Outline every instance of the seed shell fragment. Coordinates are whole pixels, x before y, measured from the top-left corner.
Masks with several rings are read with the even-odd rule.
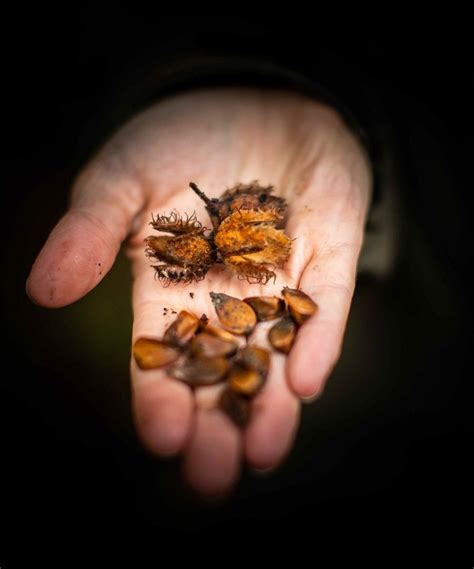
[[[245,365],[258,371],[264,379],[268,374],[270,363],[270,352],[267,350],[258,346],[246,346],[240,350],[237,361]]]
[[[224,379],[230,368],[230,364],[228,360],[222,357],[204,358],[194,358],[190,357],[179,361],[172,365],[168,370],[169,375],[174,378],[194,386],[203,386],[216,384]]]
[[[255,346],[246,346],[239,351],[229,374],[228,381],[229,387],[235,392],[241,395],[250,397],[255,395],[260,391],[264,384],[269,371],[270,361],[270,354],[268,350]]]
[[[220,322],[223,327],[230,332],[241,335],[249,335],[254,328],[257,322],[257,317],[254,310],[247,303],[223,293],[217,293],[211,292],[210,295]]]
[[[228,380],[229,386],[234,392],[244,396],[253,396],[260,390],[264,382],[264,379],[260,373],[256,370],[247,366],[237,363],[231,369]]]
[[[250,400],[241,396],[227,387],[222,393],[219,400],[219,406],[223,412],[227,414],[232,421],[239,427],[245,427],[249,421],[250,415]]]
[[[133,354],[136,362],[139,367],[146,370],[159,368],[167,365],[177,360],[180,354],[179,350],[163,341],[144,338],[138,338],[134,344],[133,349]]]
[[[190,345],[191,355],[202,357],[230,357],[236,353],[239,345],[235,338],[229,333],[224,330],[220,330],[209,325],[204,331],[193,338]]]
[[[255,297],[248,297],[243,300],[252,307],[257,316],[258,321],[266,321],[275,319],[282,315],[285,308],[285,304],[283,300],[276,296],[259,296]]]
[[[286,287],[282,289],[282,294],[287,303],[291,315],[298,324],[301,325],[315,313],[317,309],[317,305],[307,294],[300,290],[296,289],[291,289]]]
[[[191,339],[197,330],[200,322],[196,316],[182,309],[172,324],[167,329],[164,334],[163,339],[166,343],[179,347],[185,346]]]
[[[273,348],[285,354],[289,353],[293,345],[296,336],[297,328],[295,323],[288,314],[287,315],[274,324],[268,332],[268,338]]]

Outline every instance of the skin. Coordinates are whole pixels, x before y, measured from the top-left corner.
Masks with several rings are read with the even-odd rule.
[[[162,100],[124,125],[80,173],[73,186],[69,210],[54,228],[31,270],[26,289],[33,302],[54,309],[77,301],[97,285],[112,266],[121,244],[125,243],[133,274],[133,341],[142,336],[160,337],[175,315],[163,316],[163,307],[208,314],[211,324],[217,323],[208,292],[223,292],[238,297],[280,294],[282,286],[301,287],[320,306],[316,314],[301,327],[289,358],[274,352],[267,386],[255,399],[251,422],[245,430],[238,430],[221,411],[214,408],[219,386],[199,388],[194,395],[188,386],[166,377],[162,370],[142,371],[131,361],[133,415],[139,436],[148,451],[160,456],[181,454],[185,479],[199,494],[211,496],[227,494],[236,483],[243,463],[259,470],[275,469],[290,452],[299,422],[301,402],[318,398],[340,354],[344,332],[354,289],[357,263],[362,243],[372,183],[370,163],[361,145],[335,110],[294,91],[251,88],[215,88],[182,93]],[[212,268],[203,281],[189,285],[172,285],[166,288],[156,280],[145,253],[143,239],[153,233],[149,225],[152,213],[195,212],[199,220],[211,227],[203,204],[188,186],[192,180],[211,197],[218,197],[226,187],[256,179],[263,185],[271,183],[289,203],[286,231],[294,240],[290,258],[283,270],[277,270],[277,282],[266,285],[251,285],[219,267]],[[250,341],[265,346],[267,322],[259,326]]]

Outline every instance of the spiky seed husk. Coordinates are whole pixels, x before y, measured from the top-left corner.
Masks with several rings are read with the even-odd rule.
[[[193,235],[186,234],[178,236],[149,236],[145,239],[147,255],[151,258],[160,261],[181,266],[209,266],[213,264],[212,257],[212,247],[208,240],[201,235]]]
[[[247,184],[238,184],[227,190],[218,198],[210,198],[192,181],[189,186],[204,202],[212,223],[213,230],[209,235],[207,229],[197,219],[195,214],[182,216],[178,212],[152,217],[151,226],[157,231],[172,234],[157,236],[151,235],[145,239],[146,245],[146,254],[156,262],[151,265],[155,272],[155,277],[164,284],[197,282],[204,279],[210,268],[216,263],[221,263],[237,274],[239,279],[244,279],[251,283],[267,284],[270,279],[276,279],[275,267],[282,267],[290,255],[292,240],[283,232],[284,216],[287,206],[285,198],[272,195],[273,186],[262,186],[255,180]]]

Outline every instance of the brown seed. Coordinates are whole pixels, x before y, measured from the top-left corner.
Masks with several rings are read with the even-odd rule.
[[[217,293],[211,292],[210,295],[220,322],[225,329],[235,334],[247,335],[251,333],[257,322],[257,318],[253,309],[246,303],[236,298],[227,295],[223,293]]]
[[[162,341],[144,338],[140,338],[134,343],[133,350],[133,355],[138,366],[142,369],[153,369],[165,366],[173,362],[179,357],[180,353],[175,347],[170,346],[166,343]]]
[[[188,342],[189,342],[199,326],[199,319],[194,315],[186,311],[182,310],[172,324],[166,330],[162,340],[171,345],[182,347]]]
[[[230,368],[230,364],[228,360],[222,357],[215,358],[188,358],[183,361],[178,361],[168,369],[168,373],[174,378],[194,386],[212,385],[224,379]]]
[[[264,378],[257,370],[237,362],[231,369],[228,380],[229,386],[234,392],[244,396],[253,396],[260,390],[264,382]]]
[[[306,294],[300,290],[285,287],[281,292],[287,303],[290,313],[296,322],[301,325],[315,313],[317,309],[317,304]]]
[[[268,337],[271,344],[275,349],[286,354],[289,353],[296,337],[297,328],[295,323],[288,314],[272,326],[268,333]]]
[[[223,412],[225,412],[238,427],[245,427],[249,420],[250,416],[250,402],[247,398],[243,397],[228,388],[222,392],[219,401],[219,406]]]
[[[203,332],[195,336],[191,342],[190,349],[191,353],[195,356],[204,357],[229,357],[235,354],[238,348],[238,343],[232,335],[224,330],[221,330],[211,326],[207,326]]]
[[[252,307],[256,314],[258,321],[268,321],[277,318],[282,315],[285,308],[285,304],[283,300],[275,296],[263,296],[259,297],[248,297],[243,300]]]
[[[206,325],[202,332],[203,333],[208,333],[214,336],[219,338],[224,341],[231,342],[238,342],[237,337],[224,329],[219,327],[210,325]]]
[[[270,352],[266,349],[255,346],[246,346],[239,351],[236,357],[228,379],[229,385],[232,390],[244,396],[254,396],[262,387],[267,377],[270,365]]]
[[[270,352],[263,348],[256,346],[246,346],[240,350],[237,356],[236,361],[250,368],[257,370],[264,379],[265,379],[268,374],[270,363]]]

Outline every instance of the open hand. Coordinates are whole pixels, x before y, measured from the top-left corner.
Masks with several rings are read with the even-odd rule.
[[[226,493],[237,480],[243,457],[253,468],[268,469],[277,466],[289,452],[298,426],[301,398],[315,398],[320,392],[339,356],[355,283],[356,270],[371,191],[370,163],[361,145],[334,109],[292,91],[251,88],[215,88],[187,92],[162,100],[127,123],[90,162],[74,183],[70,209],[55,227],[34,264],[26,286],[30,297],[37,303],[50,308],[65,306],[79,299],[98,284],[111,267],[124,240],[133,270],[133,341],[140,336],[159,337],[174,318],[172,311],[185,310],[215,318],[209,292],[224,292],[234,297],[280,294],[282,287],[301,288],[318,303],[318,312],[302,326],[289,358],[273,352],[271,371],[264,390],[254,400],[251,421],[243,432],[215,407],[216,388],[202,387],[193,393],[188,386],[166,376],[162,370],[144,371],[131,361],[134,416],[139,435],[148,449],[159,455],[183,453],[185,477],[197,491],[206,494]],[[144,238],[153,232],[149,225],[152,213],[196,213],[198,219],[210,228],[204,205],[188,186],[192,180],[210,197],[218,197],[227,188],[257,179],[263,185],[273,184],[275,194],[286,198],[288,205],[286,232],[293,239],[291,258],[268,285],[247,284],[219,265],[210,270],[203,282],[165,287],[156,280],[144,251]],[[266,339],[262,327],[250,341],[262,345]]]

